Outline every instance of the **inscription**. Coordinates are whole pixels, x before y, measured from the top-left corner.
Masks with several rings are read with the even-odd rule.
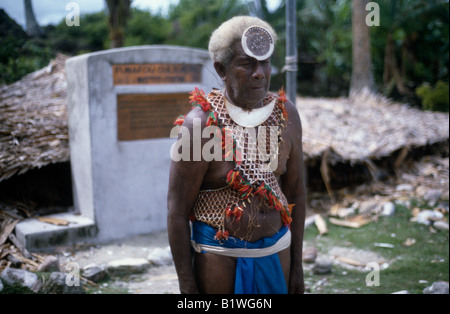
[[[126,141],[169,137],[174,122],[180,114],[186,114],[191,108],[189,101],[189,93],[176,93],[172,94],[117,94],[118,137],[118,141]]]
[[[143,84],[147,85],[162,84],[196,83],[201,82],[202,65],[198,64],[117,64],[112,66],[113,70],[113,79],[114,85],[139,85]]]

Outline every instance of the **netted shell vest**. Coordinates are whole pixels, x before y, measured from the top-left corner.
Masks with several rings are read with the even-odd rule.
[[[196,89],[192,94],[191,100],[192,104],[210,112],[207,126],[216,126],[222,130],[222,148],[224,152],[224,160],[234,162],[234,169],[227,174],[227,186],[220,189],[200,191],[193,208],[192,220],[202,221],[217,230],[216,238],[220,240],[228,240],[229,233],[225,228],[225,218],[230,217],[239,220],[249,203],[257,201],[263,202],[279,211],[284,224],[289,226],[291,222],[291,207],[281,189],[278,181],[270,166],[270,161],[278,154],[283,132],[286,127],[287,119],[287,112],[285,108],[286,97],[283,90],[276,94],[268,93],[263,102],[265,106],[274,101],[276,102],[269,117],[257,127],[258,131],[258,139],[257,144],[254,130],[240,126],[230,117],[226,107],[226,100],[224,94],[218,90],[214,90],[206,97],[202,91]],[[263,142],[263,145],[255,145]]]

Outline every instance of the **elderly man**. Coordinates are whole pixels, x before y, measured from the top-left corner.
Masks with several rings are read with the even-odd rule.
[[[195,134],[195,128],[212,128],[211,135],[220,141],[221,145],[210,146],[208,138],[189,138],[187,158],[171,163],[168,202],[168,224],[169,240],[182,293],[245,293],[304,293],[302,259],[302,247],[305,213],[305,189],[303,180],[302,133],[300,118],[295,107],[286,97],[284,91],[274,94],[269,92],[271,69],[270,59],[277,37],[271,26],[258,18],[241,16],[223,23],[211,36],[209,50],[217,72],[224,82],[224,90],[213,90],[208,95],[197,89],[192,94],[191,101],[193,108],[186,117],[179,118],[176,123],[190,134]],[[195,158],[195,147],[210,154],[212,148],[221,148],[220,158]]]

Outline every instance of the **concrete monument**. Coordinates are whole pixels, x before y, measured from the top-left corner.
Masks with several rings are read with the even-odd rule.
[[[89,239],[101,242],[133,235],[166,229],[168,175],[170,163],[170,148],[176,139],[170,139],[170,132],[177,117],[190,111],[189,94],[196,87],[209,91],[213,87],[219,87],[220,82],[207,51],[203,50],[171,46],[141,46],[108,50],[82,55],[69,59],[66,64],[69,120],[70,153],[75,211],[50,215],[54,218],[59,218],[64,224],[50,224],[33,218],[22,221],[15,226],[17,238],[30,250],[44,250],[63,244]]]
[[[68,99],[70,149],[75,209],[83,216],[93,221],[98,230],[97,239],[103,241],[166,229],[168,175],[170,162],[170,148],[175,140],[169,138],[173,123],[180,114],[185,114],[190,110],[189,92],[198,87],[208,91],[220,84],[208,52],[203,50],[171,46],[143,46],[108,50],[79,56],[69,59],[66,64]]]

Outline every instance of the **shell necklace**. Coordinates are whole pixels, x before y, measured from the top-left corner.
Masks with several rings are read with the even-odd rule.
[[[273,111],[277,99],[275,99],[267,105],[263,107],[250,110],[245,110],[233,104],[225,97],[225,105],[229,115],[234,122],[241,126],[249,128],[255,127],[260,125],[269,118]]]

